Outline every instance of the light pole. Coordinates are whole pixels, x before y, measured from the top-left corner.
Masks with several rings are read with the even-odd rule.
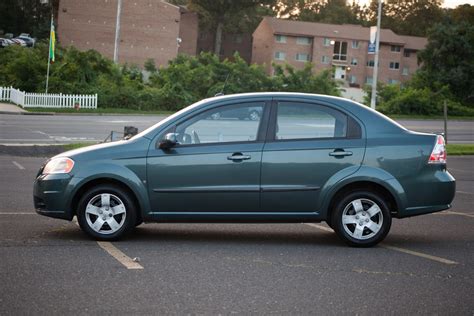
[[[115,34],[114,56],[113,59],[115,63],[118,63],[118,52],[119,48],[120,30],[120,22],[121,12],[122,0],[118,0],[117,7],[116,27]]]
[[[378,74],[379,52],[380,41],[381,29],[381,16],[382,0],[378,0],[378,7],[377,24],[376,39],[375,56],[373,72],[372,88],[371,99],[371,108],[374,109],[376,108],[376,101]]]

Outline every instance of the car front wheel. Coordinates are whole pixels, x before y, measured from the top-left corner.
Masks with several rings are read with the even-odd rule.
[[[350,193],[342,198],[337,204],[332,215],[331,225],[339,237],[344,241],[351,246],[360,247],[368,247],[376,245],[384,239],[390,230],[391,224],[391,216],[386,202],[380,195],[370,191],[365,191],[361,190]]]
[[[82,230],[95,239],[104,240],[117,240],[133,229],[137,221],[135,208],[132,200],[129,194],[122,189],[118,187],[110,185],[101,185],[91,189],[84,194],[80,201],[77,212],[78,222]]]

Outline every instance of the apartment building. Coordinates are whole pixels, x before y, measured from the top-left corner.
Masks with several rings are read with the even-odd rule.
[[[336,79],[342,80],[350,86],[357,87],[372,83],[374,60],[374,54],[368,54],[368,48],[371,29],[357,25],[338,25],[286,20],[269,17],[265,17],[254,32],[253,37],[252,63],[265,64],[266,70],[270,75],[273,71],[272,63],[279,64],[288,64],[298,69],[303,68],[307,62],[313,62],[315,72],[333,67]],[[379,68],[378,81],[388,83],[401,83],[409,79],[418,68],[417,59],[417,52],[425,47],[427,43],[427,38],[398,35],[388,29],[382,29],[380,39]]]
[[[118,55],[118,62],[142,65],[148,59],[154,59],[157,66],[165,65],[179,53],[195,55],[197,51],[198,27],[198,18],[196,13],[190,12],[183,7],[173,5],[161,0],[129,0],[122,1],[120,25],[120,35]],[[81,50],[93,49],[110,58],[114,56],[116,22],[117,14],[118,0],[60,0],[59,5],[57,35],[62,46],[74,46]]]

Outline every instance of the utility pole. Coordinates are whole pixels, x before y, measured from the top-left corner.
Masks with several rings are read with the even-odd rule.
[[[377,24],[376,41],[375,56],[373,72],[372,88],[371,99],[371,108],[374,109],[376,108],[376,102],[378,74],[379,54],[380,41],[381,29],[381,18],[382,0],[378,0],[378,7]]]
[[[113,59],[115,63],[118,63],[118,52],[119,48],[120,32],[120,22],[121,14],[122,0],[118,0],[117,7],[116,27],[115,34],[114,56]]]

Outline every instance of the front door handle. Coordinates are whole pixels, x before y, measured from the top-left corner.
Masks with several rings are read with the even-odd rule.
[[[247,160],[251,159],[251,156],[249,155],[244,155],[241,153],[235,153],[230,156],[227,157],[228,160],[237,161]]]
[[[332,152],[328,154],[331,156],[338,157],[351,156],[353,153],[350,151],[346,151],[342,149],[337,149]]]

